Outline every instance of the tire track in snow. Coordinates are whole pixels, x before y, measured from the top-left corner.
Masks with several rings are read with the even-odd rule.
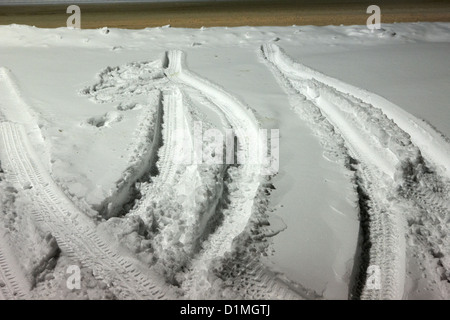
[[[7,243],[6,235],[3,226],[0,226],[0,299],[3,300],[22,299],[26,298],[30,290],[30,284],[21,270],[16,257]],[[5,106],[9,101],[11,93],[11,89],[8,85],[10,83],[5,83],[8,79],[6,70],[0,67],[0,96],[2,100],[0,103],[0,125],[7,120],[6,116],[3,114]]]
[[[308,299],[315,299],[319,297],[314,293],[298,284],[292,285],[280,278],[277,274],[273,272],[257,259],[252,258],[251,262],[241,258],[236,257],[231,259],[233,266],[238,265],[242,266],[242,270],[238,267],[239,271],[233,270],[233,273],[237,272],[240,275],[233,277],[234,281],[233,289],[237,294],[245,299],[299,299],[303,298]],[[200,91],[192,87],[183,86],[183,97],[206,106],[213,111],[218,114],[224,127],[234,129],[228,119],[220,107],[209,97],[205,95]],[[223,214],[232,213],[235,209],[232,203],[239,203],[239,196],[236,196],[237,191],[227,197],[231,197],[231,203],[229,208],[221,210]],[[191,277],[184,286],[187,287],[194,285]],[[222,272],[227,272],[225,271],[222,266]]]
[[[164,188],[171,188],[175,178],[176,173],[179,169],[180,165],[186,164],[181,157],[185,154],[193,152],[189,148],[192,144],[192,135],[187,121],[186,114],[187,110],[183,102],[182,94],[177,87],[169,87],[164,89],[161,94],[162,114],[162,127],[161,132],[162,140],[162,144],[158,151],[158,159],[157,164],[159,173],[152,181],[154,190],[160,190]],[[139,216],[146,221],[146,212],[149,206],[157,195],[149,195],[143,198],[139,203],[129,214]]]
[[[203,247],[199,254],[191,261],[190,270],[187,279],[182,284],[187,296],[194,299],[203,297],[207,289],[211,287],[207,279],[212,260],[222,257],[233,249],[233,241],[245,228],[252,214],[253,204],[257,191],[260,185],[260,167],[258,163],[258,154],[249,152],[252,148],[249,134],[258,134],[259,126],[251,111],[235,98],[221,89],[187,70],[184,61],[184,52],[176,50],[167,52],[168,66],[164,72],[170,80],[176,84],[193,88],[201,92],[223,112],[233,128],[241,147],[248,157],[247,162],[239,167],[239,172],[236,183],[241,195],[240,199],[233,199],[234,206],[233,210],[224,215],[224,220],[214,233],[209,236],[208,240],[203,243]]]
[[[16,175],[23,188],[31,188],[36,207],[35,214],[37,220],[43,222],[55,237],[61,249],[71,257],[85,266],[92,269],[95,276],[112,286],[111,290],[119,297],[124,299],[163,298],[167,289],[155,275],[145,270],[138,262],[111,247],[97,236],[94,223],[76,208],[64,194],[57,188],[34,158],[26,141],[26,134],[21,126],[13,123],[2,123],[0,127],[3,140],[4,157],[7,161],[6,167],[9,175]]]
[[[186,110],[182,100],[182,94],[178,88],[174,88],[169,90],[164,91],[163,95],[164,113],[164,127],[163,131],[164,143],[162,149],[160,175],[160,179],[164,184],[169,185],[173,182],[174,176],[179,165],[183,163],[182,156],[192,152],[189,148],[192,144],[192,139],[190,130],[185,116]]]
[[[448,274],[449,266],[444,263],[450,253],[445,249],[450,243],[447,235],[444,229],[446,225],[445,217],[449,217],[449,200],[445,200],[447,192],[438,189],[449,190],[446,168],[449,156],[449,146],[445,139],[433,130],[417,124],[419,121],[393,104],[377,96],[321,74],[291,60],[275,45],[269,44],[262,47],[263,56],[269,64],[277,77],[289,93],[313,103],[339,132],[343,137],[350,152],[360,162],[357,167],[356,174],[360,186],[369,197],[367,205],[370,217],[370,265],[381,265],[381,290],[370,290],[365,287],[361,297],[370,299],[379,298],[402,298],[405,273],[405,250],[418,254],[420,250],[426,252],[431,250],[433,256],[442,256],[439,262]],[[405,218],[413,221],[418,218],[419,224],[434,236],[427,238],[427,244],[418,250],[414,245],[406,246],[404,238],[405,232]],[[425,160],[430,160],[437,171],[430,171]],[[438,282],[441,276],[434,272],[434,281]],[[409,228],[413,228],[415,223],[408,221]],[[409,232],[409,236],[416,237],[421,235]],[[431,136],[434,140],[428,145]],[[394,118],[395,123],[387,117]],[[426,157],[422,158],[422,150]]]
[[[381,182],[394,176],[396,164],[390,161],[394,158],[389,151],[383,149],[376,140],[372,139],[369,133],[363,132],[357,123],[359,118],[353,116],[346,110],[341,107],[340,101],[336,101],[333,92],[327,92],[328,88],[324,85],[309,78],[292,66],[279,48],[274,45],[269,44],[262,47],[264,58],[270,63],[278,77],[284,77],[295,92],[304,97],[318,107],[322,113],[342,136],[351,155],[359,161],[357,173],[357,178],[361,180],[360,185],[370,197],[369,209],[370,221],[370,265],[380,268],[380,286],[363,292],[363,296],[370,299],[383,298],[389,298],[400,299],[403,295],[405,263],[404,258],[404,252],[403,225],[400,217],[391,214],[390,206],[383,198],[383,193],[377,192],[387,188],[389,183],[385,184]],[[337,96],[342,97],[344,93],[336,92]]]
[[[38,152],[43,164],[48,168],[50,167],[50,157],[40,130],[36,120],[40,117],[26,102],[23,97],[16,82],[13,73],[8,69],[0,66],[0,95],[1,99],[0,104],[0,121],[10,121],[25,125],[31,142],[33,145],[38,146],[36,151]]]
[[[30,285],[16,260],[16,258],[11,249],[7,244],[6,238],[4,232],[3,227],[0,227],[0,300],[5,300],[26,299],[27,296],[30,290]]]
[[[34,214],[37,222],[43,224],[44,229],[49,230],[56,239],[59,247],[73,259],[93,271],[95,277],[106,282],[117,297],[125,299],[158,299],[174,297],[172,290],[156,273],[124,251],[119,244],[108,243],[97,234],[96,225],[74,205],[58,187],[38,159],[30,143],[24,126],[14,122],[0,122],[0,157],[5,174],[9,181],[29,190],[35,206]],[[7,109],[16,109],[11,113],[16,116],[22,112],[26,114],[20,96],[12,95],[7,91],[4,97],[8,101]],[[0,75],[5,76],[4,72]],[[5,80],[3,76],[1,80]]]
[[[440,171],[439,173],[443,174],[450,179],[450,161],[447,160],[450,158],[450,144],[447,138],[435,130],[432,126],[382,97],[375,94],[328,76],[298,63],[293,62],[290,58],[284,61],[279,61],[280,66],[288,67],[293,64],[296,66],[295,71],[296,74],[307,79],[314,79],[321,83],[347,95],[360,100],[367,104],[378,107],[388,118],[393,120],[398,127],[409,135],[411,142],[415,144],[426,158],[433,162]]]

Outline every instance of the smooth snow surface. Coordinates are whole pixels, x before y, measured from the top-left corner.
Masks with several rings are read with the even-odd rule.
[[[440,23],[382,25],[384,29],[371,32],[364,26],[331,27],[255,27],[195,29],[152,28],[136,31],[104,28],[97,30],[42,29],[15,25],[0,28],[0,298],[131,299],[213,299],[234,298],[257,299],[449,299],[450,273],[449,230],[450,154],[449,99],[450,63],[446,55],[450,46],[450,24]],[[79,292],[66,287],[66,268],[79,265],[83,275]],[[267,163],[262,160],[264,142],[273,149]],[[257,135],[266,128],[268,142]],[[218,145],[213,133],[226,137]],[[229,155],[233,162],[220,161]],[[198,135],[203,136],[199,149]]]

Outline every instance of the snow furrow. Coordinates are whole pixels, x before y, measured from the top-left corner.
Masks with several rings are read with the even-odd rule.
[[[21,269],[16,260],[16,258],[7,244],[3,229],[4,228],[0,227],[0,300],[6,300],[25,299],[30,290],[30,285],[21,271]]]
[[[170,90],[166,90],[163,94],[164,116],[164,123],[163,136],[164,142],[161,152],[162,150],[160,173],[160,179],[164,184],[169,185],[173,182],[174,176],[177,170],[177,165],[181,164],[183,160],[179,157],[192,150],[185,150],[185,148],[191,145],[190,131],[187,125],[185,117],[186,110],[182,100],[181,92],[176,88]]]
[[[133,200],[133,188],[137,181],[138,181],[149,174],[156,164],[158,150],[161,144],[161,132],[163,113],[163,109],[161,93],[158,89],[158,102],[156,116],[149,110],[146,111],[147,114],[151,114],[152,119],[147,115],[139,125],[137,131],[138,131],[137,144],[130,158],[128,167],[123,173],[121,178],[117,182],[117,186],[106,199],[102,201],[102,205],[98,211],[104,216],[108,218],[122,214],[124,215],[123,208],[126,203]]]
[[[10,121],[25,125],[30,142],[35,145],[43,164],[46,168],[50,168],[50,157],[43,138],[41,134],[41,131],[36,120],[39,119],[39,115],[26,103],[18,86],[15,80],[14,75],[10,70],[4,67],[0,67],[0,95],[1,99],[0,104],[0,121]]]
[[[435,130],[432,126],[404,110],[391,102],[380,96],[331,77],[323,74],[304,65],[297,63],[282,53],[278,47],[273,44],[272,48],[266,48],[273,51],[275,55],[283,55],[282,61],[279,61],[280,68],[291,71],[295,68],[294,77],[317,81],[349,96],[360,100],[367,104],[378,108],[402,130],[408,134],[411,142],[419,148],[424,156],[436,165],[440,169],[439,173],[443,174],[450,179],[450,149],[450,144],[446,138],[440,133]]]
[[[80,262],[84,266],[92,269],[96,277],[105,281],[117,297],[128,299],[159,299],[171,296],[171,288],[155,273],[122,249],[119,243],[107,243],[97,232],[95,223],[77,208],[58,187],[40,161],[29,141],[30,136],[35,142],[40,135],[26,105],[23,101],[11,78],[10,72],[0,67],[0,79],[3,99],[1,105],[2,112],[7,120],[0,123],[1,146],[0,151],[2,166],[9,181],[17,184],[24,189],[28,189],[35,204],[34,212],[36,221],[42,223],[45,229],[50,231],[57,241],[60,248],[76,261]]]
[[[405,269],[409,268],[404,261],[407,250],[420,266],[425,258],[429,261],[426,272],[434,281],[443,283],[442,296],[446,297],[445,282],[448,277],[450,266],[448,262],[450,241],[445,229],[450,211],[450,203],[447,198],[450,183],[446,169],[449,162],[448,143],[436,132],[431,128],[419,127],[412,116],[395,106],[379,97],[321,74],[291,60],[276,46],[272,44],[262,46],[262,54],[282,84],[295,99],[308,101],[318,107],[323,115],[343,138],[350,155],[359,161],[355,172],[357,183],[364,193],[361,197],[369,196],[365,205],[369,219],[368,240],[370,244],[370,264],[365,267],[381,266],[381,290],[373,290],[371,283],[366,283],[359,297],[369,299],[401,298],[404,285]],[[405,245],[405,234],[423,248],[419,250],[412,244]],[[368,274],[366,280],[374,280]],[[430,234],[425,239],[423,234]],[[425,140],[431,137],[433,141]]]
[[[203,250],[191,261],[191,272],[183,286],[190,298],[199,298],[211,286],[204,283],[213,259],[220,258],[232,250],[233,241],[244,229],[252,214],[253,202],[260,183],[258,177],[261,168],[258,164],[258,154],[251,153],[250,138],[248,134],[257,134],[259,126],[252,113],[239,101],[221,89],[187,70],[184,64],[184,52],[176,50],[167,52],[168,66],[164,72],[172,82],[194,88],[199,91],[220,108],[233,128],[243,150],[247,156],[247,162],[238,168],[239,172],[236,178],[237,188],[240,192],[240,198],[231,200],[235,202],[233,211],[226,214],[222,223],[214,233],[203,244]]]
[[[239,142],[243,144],[243,149],[248,151],[243,153],[245,158],[243,162],[247,164],[255,164],[252,169],[256,171],[260,169],[260,152],[247,152],[255,147],[251,146],[251,142],[252,135],[257,135],[259,126],[251,110],[234,97],[219,87],[199,77],[188,70],[185,65],[184,61],[185,57],[183,52],[178,50],[172,50],[167,53],[169,62],[169,65],[165,72],[169,79],[176,83],[180,83],[196,89],[200,91],[217,105],[224,113],[232,125]]]
[[[8,244],[3,226],[0,226],[0,300],[5,300],[22,299],[26,298],[30,290],[30,285],[26,279],[25,275],[23,274],[15,256]],[[0,126],[7,120],[0,109]],[[0,135],[0,145],[4,137]],[[2,151],[0,148],[0,160],[2,159],[1,155]],[[3,86],[1,86],[2,90],[7,89]]]
[[[389,148],[385,148],[379,140],[373,138],[361,122],[362,118],[359,114],[358,108],[367,108],[371,111],[371,106],[358,104],[344,94],[330,88],[302,72],[297,70],[276,45],[263,45],[263,56],[277,72],[277,76],[286,78],[288,83],[300,97],[304,98],[316,105],[327,119],[343,137],[350,154],[360,162],[356,175],[366,192],[371,197],[369,210],[370,220],[370,266],[380,269],[379,287],[365,286],[365,290],[362,295],[363,298],[374,299],[378,298],[387,299],[400,299],[403,293],[405,265],[404,256],[404,227],[401,216],[390,208],[390,203],[384,200],[385,193],[379,191],[388,188],[396,172],[397,165],[402,159],[395,159],[395,155]]]
[[[183,161],[183,155],[193,152],[189,148],[192,144],[191,132],[186,117],[186,109],[182,100],[182,94],[178,88],[174,87],[164,89],[161,95],[162,112],[161,136],[162,144],[158,151],[158,159],[157,163],[158,171],[158,176],[152,181],[154,190],[160,190],[163,188],[171,188],[175,178],[175,174],[181,165],[187,165]],[[131,211],[131,215],[135,215],[139,216],[145,220],[146,212],[148,207],[157,195],[153,194],[143,198],[139,204]]]
[[[284,299],[295,300],[304,298],[306,299],[317,298],[315,295],[305,288],[298,284],[292,285],[283,281],[274,273],[267,268],[263,263],[258,261],[249,263],[247,258],[232,257],[231,261],[233,269],[237,265],[242,266],[235,270],[231,271],[239,275],[233,276],[233,289],[237,294],[245,299]],[[218,114],[225,128],[233,128],[228,119],[222,110],[210,97],[205,95],[200,91],[191,87],[187,87],[182,89],[184,94],[194,99],[202,104],[207,104],[209,108]],[[244,199],[239,199],[240,191],[239,187],[232,188],[236,190],[229,197],[231,201],[228,209],[222,210],[224,215],[232,214],[233,211],[240,210],[238,206]],[[188,288],[198,286],[195,282],[200,279],[191,276],[182,286]],[[222,265],[219,277],[225,276],[222,273],[226,272]],[[193,297],[203,297],[195,294]],[[192,295],[193,290],[188,292]]]
[[[117,253],[95,234],[95,225],[82,213],[77,210],[65,196],[54,184],[36,160],[26,140],[26,135],[21,125],[9,123],[0,124],[4,145],[2,149],[5,153],[2,157],[6,160],[6,171],[10,171],[8,175],[16,175],[23,188],[31,188],[33,199],[37,205],[35,212],[39,221],[43,222],[56,238],[61,249],[83,265],[92,269],[95,276],[112,285],[112,290],[117,296],[125,299],[156,298],[161,296],[165,290],[164,285],[157,279],[156,275],[148,274],[149,278],[162,285],[160,290],[154,293],[150,292],[150,283],[142,275],[143,270],[139,270],[138,262],[134,262],[131,258],[122,257]],[[137,273],[134,275],[128,271],[130,263],[135,264],[133,270]]]

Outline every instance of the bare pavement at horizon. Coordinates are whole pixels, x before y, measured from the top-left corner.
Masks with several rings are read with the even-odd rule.
[[[369,15],[366,11],[369,5],[376,4],[381,8],[382,23],[406,22],[450,22],[450,2],[441,0],[431,1],[379,1],[375,3],[362,0],[348,3],[340,3],[325,1],[312,2],[310,1],[243,1],[217,2],[161,3],[137,3],[79,4],[82,16],[81,21],[81,28],[93,29],[104,27],[117,28],[140,29],[168,25],[175,27],[193,28],[226,26],[230,27],[239,26],[278,26],[301,25],[365,25]],[[0,25],[22,24],[45,28],[65,27],[67,19],[70,15],[65,12],[69,4],[50,5],[0,6]]]

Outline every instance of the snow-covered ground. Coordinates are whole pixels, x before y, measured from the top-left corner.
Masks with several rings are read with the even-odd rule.
[[[450,184],[450,109],[448,104],[450,79],[450,24],[438,23],[383,25],[383,29],[372,32],[364,26],[318,27],[307,26],[182,29],[163,27],[136,31],[104,28],[97,30],[41,29],[19,25],[0,26],[0,268],[0,298],[80,298],[103,299],[168,298],[383,299],[448,299],[450,286],[449,200]],[[255,137],[260,129],[267,129],[273,158],[268,167],[259,161]],[[81,289],[66,286],[69,266],[81,267]],[[209,134],[231,132],[236,135],[217,144]],[[220,161],[221,152],[234,160],[236,150],[243,163]],[[195,142],[199,133],[203,134],[202,151]],[[186,162],[187,155],[209,161]]]

